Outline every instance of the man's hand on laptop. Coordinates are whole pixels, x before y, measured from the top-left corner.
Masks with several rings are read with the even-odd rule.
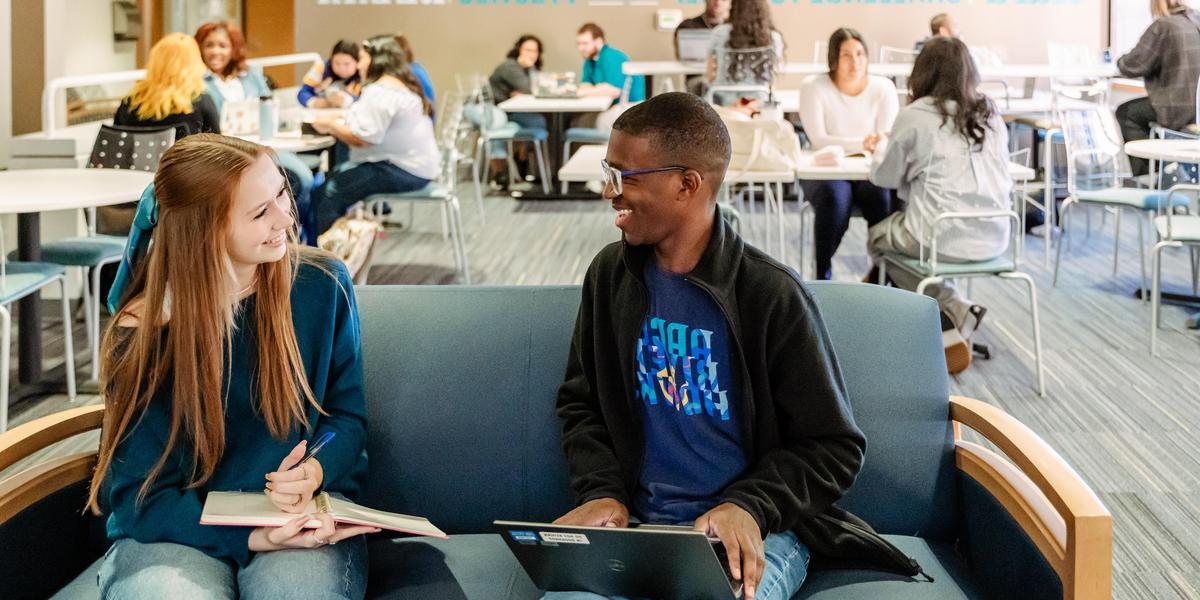
[[[605,527],[624,528],[628,526],[629,520],[629,511],[621,502],[611,498],[602,498],[586,502],[553,522],[557,525],[564,525],[592,527]]]
[[[748,512],[735,504],[722,503],[703,515],[695,521],[694,528],[710,537],[719,538],[725,548],[729,563],[730,573],[734,579],[742,581],[745,600],[753,600],[762,575],[765,562],[764,544],[758,524]]]

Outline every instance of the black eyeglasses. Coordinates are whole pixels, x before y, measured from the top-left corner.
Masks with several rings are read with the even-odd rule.
[[[605,159],[601,159],[602,171],[605,185],[612,187],[616,195],[620,195],[623,193],[622,182],[623,178],[630,176],[663,172],[676,171],[686,171],[691,169],[689,167],[681,166],[670,166],[653,168],[630,170],[621,170],[609,165]]]

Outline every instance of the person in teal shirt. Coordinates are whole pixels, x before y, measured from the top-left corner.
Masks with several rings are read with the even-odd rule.
[[[620,100],[627,78],[622,71],[623,64],[629,60],[628,56],[623,52],[606,44],[604,31],[594,23],[587,23],[578,30],[577,46],[584,59],[578,95],[582,97],[593,96],[605,96],[613,99],[614,105]],[[628,99],[631,103],[641,101],[645,98],[644,77],[638,75],[632,77]]]
[[[180,141],[164,153],[153,184],[143,195],[110,301],[114,313],[104,337],[103,394],[106,407],[97,465],[87,502],[90,510],[108,513],[107,534],[112,543],[97,574],[100,598],[364,598],[367,578],[366,534],[377,528],[338,525],[326,514],[304,514],[310,500],[321,491],[355,500],[366,470],[366,420],[360,327],[352,282],[345,265],[332,256],[298,245],[294,203],[283,172],[270,148],[216,134],[197,134]],[[294,519],[279,528],[202,525],[199,521],[207,494],[216,491],[257,492]],[[331,432],[337,435],[317,456],[302,461],[309,442]],[[312,518],[321,522],[315,530],[304,527]]]

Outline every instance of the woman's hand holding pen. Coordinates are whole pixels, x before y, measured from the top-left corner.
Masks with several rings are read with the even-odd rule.
[[[307,443],[302,439],[281,462],[277,471],[266,474],[265,492],[273,504],[282,511],[295,514],[304,512],[309,502],[323,483],[323,468],[314,456],[304,460]]]

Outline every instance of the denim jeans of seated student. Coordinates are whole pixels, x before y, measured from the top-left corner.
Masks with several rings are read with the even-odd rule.
[[[344,215],[349,207],[373,194],[388,193],[400,193],[420,190],[429,184],[430,180],[418,177],[387,161],[361,163],[345,163],[312,193],[310,214],[311,228],[309,238],[310,244],[315,245],[317,236],[329,229],[337,219]]]
[[[810,550],[791,532],[768,534],[763,545],[766,563],[755,596],[755,600],[789,600],[800,588],[806,579],[810,558]],[[604,596],[588,592],[548,592],[543,596],[543,600],[604,600]],[[610,600],[626,600],[615,597]]]
[[[101,599],[134,600],[170,598],[174,600],[294,600],[298,599],[327,600],[359,600],[364,598],[367,584],[367,553],[365,537],[358,536],[334,544],[311,549],[294,549],[257,553],[245,568],[239,569],[231,562],[211,557],[196,548],[174,543],[141,543],[129,538],[119,540],[108,550],[97,577]]]

